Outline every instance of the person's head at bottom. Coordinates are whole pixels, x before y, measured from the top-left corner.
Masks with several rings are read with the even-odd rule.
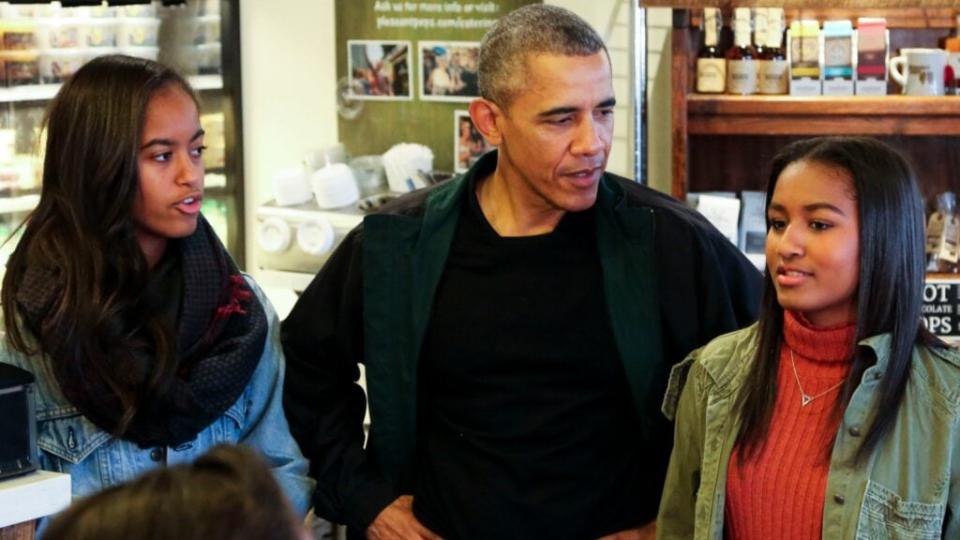
[[[143,540],[308,540],[308,534],[295,515],[264,461],[254,451],[241,446],[220,445],[192,463],[154,470],[128,483],[113,487],[76,502],[53,520],[43,536],[43,540],[104,540],[137,538]]]

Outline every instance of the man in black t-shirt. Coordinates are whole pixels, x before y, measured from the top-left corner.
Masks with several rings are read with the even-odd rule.
[[[651,538],[672,439],[672,428],[658,412],[670,367],[697,346],[753,321],[759,301],[760,277],[741,254],[700,216],[668,197],[605,171],[613,136],[614,95],[610,59],[600,37],[581,18],[554,6],[531,5],[507,14],[483,37],[479,65],[480,98],[469,104],[473,124],[497,150],[484,156],[461,178],[399,198],[351,232],[305,292],[282,327],[288,365],[284,396],[288,419],[319,483],[315,499],[317,515],[349,525],[351,534],[373,538]],[[363,448],[364,397],[356,382],[358,361],[365,363],[371,413],[370,440]]]

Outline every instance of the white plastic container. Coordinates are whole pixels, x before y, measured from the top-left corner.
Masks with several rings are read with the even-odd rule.
[[[76,72],[90,57],[87,49],[45,49],[40,51],[39,60],[39,69],[41,82],[46,83],[61,83]]]
[[[157,16],[157,2],[146,4],[136,4],[117,7],[117,18],[152,18]]]
[[[87,28],[82,24],[82,19],[68,18],[45,18],[37,20],[37,26],[36,35],[38,48],[42,49],[61,48],[78,48],[86,45],[83,34]]]
[[[117,16],[117,7],[108,5],[105,3],[99,6],[92,6],[88,8],[88,14],[87,16],[95,18],[107,18],[112,19]]]
[[[278,170],[273,176],[271,186],[274,199],[279,206],[289,206],[302,204],[311,200],[314,196],[307,173],[302,166]]]
[[[160,19],[156,18],[120,18],[116,20],[117,24],[116,31],[116,42],[119,47],[156,47],[158,43],[158,36],[160,23]]]
[[[61,9],[59,2],[50,2],[42,3],[38,1],[37,3],[23,4],[18,3],[0,2],[0,18],[4,19],[27,18],[49,17],[57,14]]]
[[[259,224],[257,231],[257,239],[260,246],[265,252],[273,254],[281,253],[287,250],[291,244],[293,235],[291,228],[285,220],[279,217],[268,217]]]
[[[368,196],[382,192],[386,189],[386,183],[383,159],[381,155],[367,155],[365,156],[359,156],[351,160],[349,164],[354,173],[359,188],[363,196]]]
[[[421,173],[430,173],[433,168],[433,153],[431,149],[423,145],[412,143],[400,143],[395,145],[382,155],[389,187],[391,191],[403,193],[426,187],[426,183],[421,176]]]
[[[298,247],[305,253],[317,257],[325,256],[331,252],[334,246],[335,240],[335,232],[331,223],[326,219],[320,216],[315,216],[299,224],[297,228],[296,239]]]
[[[116,45],[116,20],[109,18],[90,18],[83,21],[84,31],[80,32],[85,39],[85,46],[92,47],[112,47]]]
[[[342,163],[335,163],[315,171],[311,176],[311,184],[318,207],[322,209],[340,208],[355,203],[359,198],[359,190],[354,177],[352,169],[347,165]]]

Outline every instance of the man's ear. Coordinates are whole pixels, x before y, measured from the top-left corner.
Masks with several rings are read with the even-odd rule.
[[[483,98],[479,98],[472,101],[469,106],[469,112],[475,128],[479,131],[490,145],[497,146],[501,144],[503,137],[499,125],[499,119],[505,115],[497,104],[489,100]]]

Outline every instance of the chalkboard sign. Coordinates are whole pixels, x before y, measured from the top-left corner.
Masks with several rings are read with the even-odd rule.
[[[923,297],[922,315],[924,323],[931,332],[953,344],[960,344],[960,278],[948,279],[928,278],[924,286]]]

